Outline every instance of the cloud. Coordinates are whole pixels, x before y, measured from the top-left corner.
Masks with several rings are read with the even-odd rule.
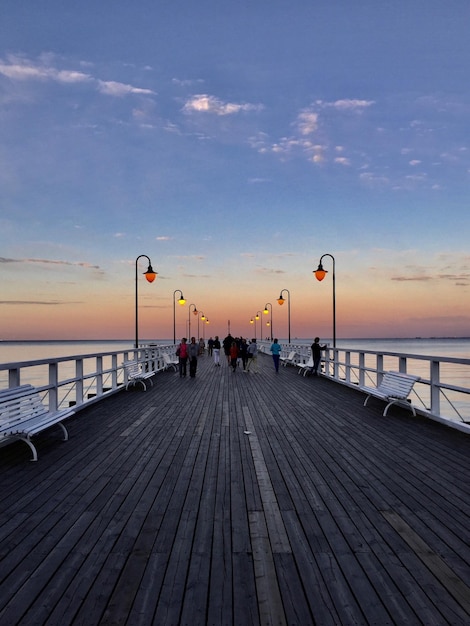
[[[57,306],[55,305],[72,304],[83,304],[79,301],[74,302],[68,301],[31,301],[11,300],[7,300],[1,301],[0,299],[0,305],[12,305],[19,306],[26,305],[28,306],[33,305],[37,305],[41,306],[44,305],[48,306],[52,305]]]
[[[12,80],[19,81],[49,81],[61,84],[65,84],[88,83],[96,88],[100,93],[116,97],[122,97],[131,94],[136,94],[155,95],[152,90],[114,81],[105,81],[95,78],[89,74],[75,70],[63,69],[59,69],[50,64],[51,60],[48,55],[39,62],[35,62],[19,56],[9,55],[6,60],[0,59],[0,74]]]
[[[79,267],[82,268],[102,271],[100,266],[91,264],[87,262],[73,262],[61,260],[45,259],[26,258],[14,259],[10,258],[0,257],[0,263],[38,264],[46,265]]]
[[[156,93],[149,89],[134,87],[131,85],[118,82],[114,81],[105,81],[97,80],[98,90],[103,94],[117,97],[121,97],[130,94],[139,94],[152,95]]]
[[[331,102],[326,102],[321,100],[317,100],[316,104],[323,108],[329,107],[334,108],[338,110],[350,110],[359,111],[364,109],[375,104],[375,101],[371,100],[347,99],[342,99]]]
[[[297,122],[297,126],[301,135],[308,135],[312,133],[317,130],[318,126],[318,114],[309,110],[305,110],[298,114]]]
[[[207,113],[221,116],[237,114],[241,112],[258,111],[262,110],[264,107],[259,104],[254,104],[244,103],[244,104],[224,102],[216,97],[205,94],[193,95],[184,105],[182,110],[186,113]]]

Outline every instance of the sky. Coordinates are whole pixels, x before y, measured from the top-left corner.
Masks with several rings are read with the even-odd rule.
[[[374,0],[172,0],[83,0],[79,3],[60,0],[1,0],[0,11],[0,339],[134,339],[137,303],[139,339],[160,339],[186,335],[190,316],[195,308],[210,321],[199,334],[225,336],[229,322],[232,335],[254,336],[253,318],[269,306],[256,336],[270,336],[264,323],[271,318],[275,337],[333,337],[333,298],[336,302],[336,338],[470,336],[470,39],[468,35],[470,4],[467,0],[396,0],[387,3]],[[151,285],[144,278],[149,258],[158,276]],[[321,257],[327,275],[321,283],[314,276]],[[174,305],[182,290],[186,305]],[[276,303],[282,290],[286,304]]]

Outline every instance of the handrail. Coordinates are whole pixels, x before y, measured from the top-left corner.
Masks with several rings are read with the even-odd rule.
[[[66,406],[76,406],[78,410],[95,402],[104,396],[112,394],[122,389],[126,382],[123,362],[127,360],[136,360],[148,371],[162,372],[165,368],[163,352],[174,355],[175,345],[161,346],[148,345],[136,348],[100,353],[92,353],[0,364],[0,388],[9,388],[28,383],[36,387],[49,410],[57,410]]]
[[[470,359],[421,355],[388,351],[362,350],[328,346],[324,353],[323,374],[336,382],[352,387],[378,385],[385,372],[391,370],[420,376],[420,381],[416,383],[413,392],[420,404],[416,408],[417,412],[425,416],[451,425],[470,433],[470,388],[467,383],[470,378]],[[281,356],[287,356],[289,352],[295,350],[297,354],[296,360],[298,364],[306,363],[311,354],[310,346],[303,344],[296,345],[291,344],[282,351]],[[258,342],[261,350],[269,353],[269,342]]]

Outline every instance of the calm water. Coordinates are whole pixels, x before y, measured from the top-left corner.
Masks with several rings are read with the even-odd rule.
[[[90,341],[0,341],[0,363],[5,363],[91,353],[96,353],[133,348],[133,340],[113,340],[101,341]],[[337,347],[359,350],[363,349],[377,351],[384,351],[431,356],[463,358],[470,359],[470,338],[368,339],[337,339]],[[312,337],[308,339],[294,339],[291,343],[299,345],[308,345],[312,344]],[[171,344],[172,340],[163,340],[154,342],[161,345]],[[332,341],[328,338],[321,338],[322,343],[327,342],[331,347]],[[280,338],[278,343],[287,344],[287,339]]]

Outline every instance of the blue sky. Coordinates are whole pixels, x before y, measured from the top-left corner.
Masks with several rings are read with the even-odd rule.
[[[287,287],[291,296],[293,337],[331,336],[331,265],[326,258],[327,278],[320,284],[311,275],[323,253],[333,254],[336,264],[337,330],[338,337],[470,335],[470,270],[469,233],[470,133],[469,32],[470,4],[466,1],[349,1],[165,2],[106,0],[76,3],[50,0],[1,0],[0,15],[0,338],[95,338],[133,337],[134,266],[138,255],[148,255],[160,276],[152,286],[139,286],[141,335],[153,338],[173,336],[173,290],[182,289],[187,300],[213,320],[212,333],[224,334],[228,318],[237,334],[250,334],[249,319]],[[280,337],[288,336],[285,310],[276,308],[272,320]],[[178,312],[178,335],[185,332],[186,314]]]

